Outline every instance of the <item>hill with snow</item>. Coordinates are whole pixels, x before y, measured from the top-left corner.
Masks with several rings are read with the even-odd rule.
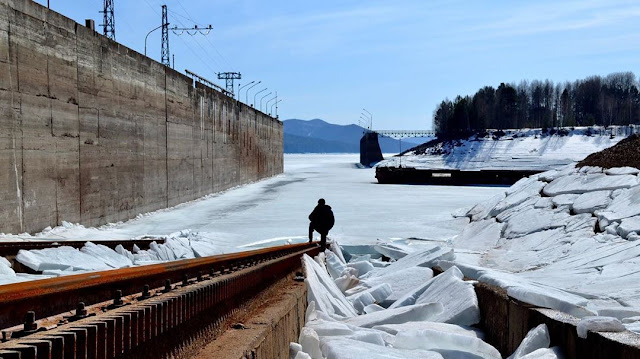
[[[581,160],[590,154],[612,146],[635,131],[635,127],[623,126],[614,126],[607,129],[602,127],[566,129],[552,133],[537,129],[506,130],[501,132],[495,131],[470,137],[464,140],[433,141],[410,150],[402,156],[402,166],[409,167],[431,169],[453,169],[468,170],[491,169],[547,170],[564,166]],[[399,158],[394,158],[380,162],[378,166],[399,166]]]

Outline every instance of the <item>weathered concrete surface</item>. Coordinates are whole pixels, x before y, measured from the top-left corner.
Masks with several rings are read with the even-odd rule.
[[[552,309],[537,308],[509,297],[503,289],[483,283],[477,283],[475,287],[481,313],[481,322],[479,326],[484,332],[486,336],[486,341],[498,349],[505,357],[512,354],[525,337],[529,330],[543,323],[547,325],[551,340],[551,346],[559,346],[568,359],[587,359],[640,358],[640,335],[629,331],[618,333],[605,333],[589,332],[586,339],[578,338],[576,329],[579,319]]]
[[[252,301],[249,308],[240,315],[236,314],[237,321],[243,325],[246,329],[237,329],[229,328],[220,336],[202,348],[194,358],[265,359],[289,359],[289,342],[297,342],[301,329],[304,325],[307,302],[307,291],[304,282],[294,282],[290,276],[267,289]]]
[[[201,84],[194,86],[191,79],[29,0],[0,0],[0,165],[0,232],[10,233],[33,232],[68,221],[92,226],[132,218],[138,214],[171,206],[215,192],[277,174],[283,171],[282,123]]]

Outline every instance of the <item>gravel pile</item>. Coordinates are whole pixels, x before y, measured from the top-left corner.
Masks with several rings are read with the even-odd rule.
[[[582,161],[578,163],[577,167],[592,166],[601,167],[607,169],[617,167],[634,167],[640,169],[640,134],[634,134],[623,140],[614,146],[599,152],[591,154]]]

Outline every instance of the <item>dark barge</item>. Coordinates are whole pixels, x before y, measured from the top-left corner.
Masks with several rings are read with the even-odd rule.
[[[376,167],[376,178],[380,184],[417,184],[440,185],[511,185],[521,179],[541,172],[540,170],[513,169],[515,170],[495,169],[467,170],[451,169],[419,169],[408,167]]]

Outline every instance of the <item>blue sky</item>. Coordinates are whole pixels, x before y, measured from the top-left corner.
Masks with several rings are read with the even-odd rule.
[[[249,93],[268,87],[262,94],[277,90],[282,101],[279,108],[280,119],[298,118],[303,119],[321,118],[329,122],[343,124],[357,123],[364,107],[373,114],[373,128],[378,129],[430,129],[433,109],[445,97],[453,98],[458,94],[471,94],[483,86],[529,79],[549,79],[558,82],[621,71],[636,71],[640,53],[640,2],[619,0],[539,1],[476,1],[406,0],[386,1],[326,0],[322,1],[196,0],[115,0],[116,32],[117,41],[142,53],[146,33],[161,23],[161,3],[168,5],[170,22],[179,26],[212,25],[214,29],[208,37],[170,34],[171,53],[175,54],[176,70],[188,69],[212,80],[216,79],[216,72],[240,71],[244,78],[238,82],[263,81]],[[51,8],[81,23],[87,18],[94,18],[100,25],[102,0],[51,0]],[[158,31],[149,36],[148,53],[155,60],[160,60],[160,35]],[[46,0],[36,1],[46,6]]]

